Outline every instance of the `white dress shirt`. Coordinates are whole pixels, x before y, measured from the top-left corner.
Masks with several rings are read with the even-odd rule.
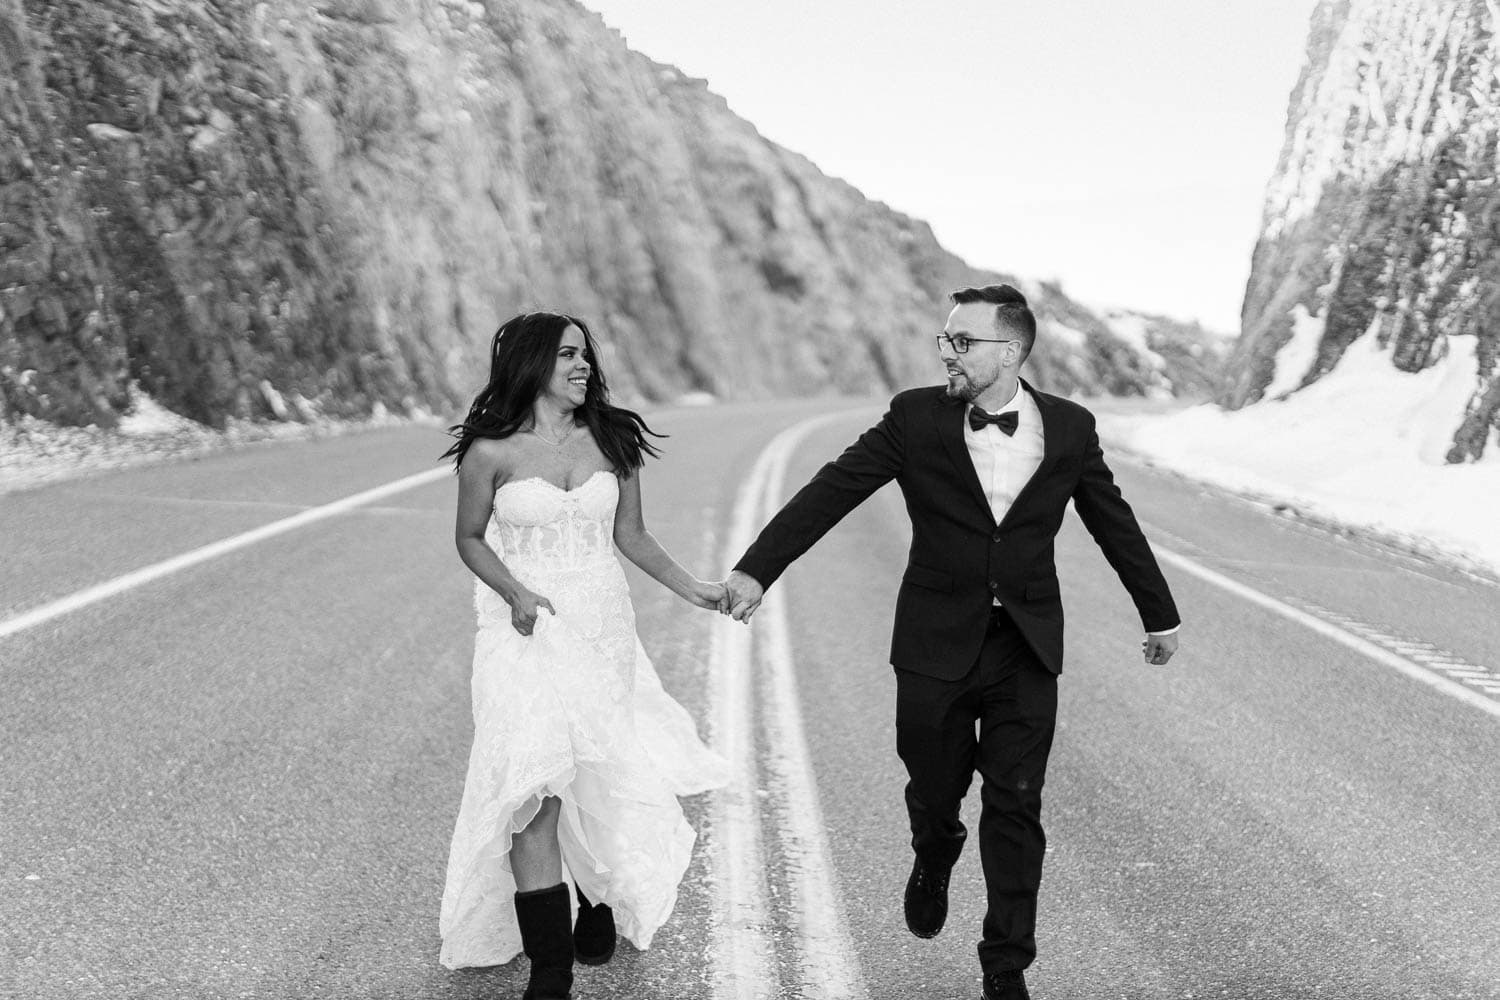
[[[975,432],[967,420],[972,404],[966,408],[963,426],[965,442],[980,483],[997,525],[1002,521],[1019,494],[1040,466],[1044,452],[1044,427],[1036,401],[1019,384],[1012,398],[995,411],[995,415],[1015,410],[1018,422],[1014,434],[1008,436],[992,423]],[[1147,634],[1160,636],[1174,634],[1179,627]]]
[[[996,426],[990,424],[975,432],[967,418],[973,404],[966,408],[963,427],[965,443],[997,525],[1001,522],[1021,491],[1040,466],[1044,451],[1044,437],[1041,416],[1035,400],[1018,385],[1014,396],[996,411],[995,415],[1014,410],[1017,414],[1018,425],[1013,435],[1007,435]]]

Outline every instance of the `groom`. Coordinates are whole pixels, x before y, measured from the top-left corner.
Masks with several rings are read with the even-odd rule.
[[[842,517],[892,478],[900,485],[912,523],[913,539],[897,602],[890,658],[897,677],[897,750],[909,773],[905,794],[915,858],[903,901],[907,926],[918,938],[938,935],[946,919],[948,877],[967,836],[959,808],[976,769],[982,777],[979,847],[989,902],[979,949],[985,1000],[1029,1000],[1022,971],[1035,957],[1036,902],[1045,848],[1040,795],[1056,721],[1058,676],[1062,666],[1064,618],[1052,548],[1069,500],[1133,599],[1146,631],[1145,661],[1164,665],[1177,649],[1178,613],[1153,554],[1102,456],[1092,414],[1076,403],[1035,390],[1019,374],[1036,338],[1036,320],[1019,290],[1005,284],[956,290],[944,333],[936,338],[949,383],[898,393],[884,417],[800,490],[762,531],[727,579],[733,617],[748,622],[768,586]]]

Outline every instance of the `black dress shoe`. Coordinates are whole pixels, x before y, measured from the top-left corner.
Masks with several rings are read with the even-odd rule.
[[[617,935],[611,907],[605,904],[592,904],[581,891],[576,891],[579,905],[573,933],[574,952],[577,961],[582,964],[594,966],[606,964],[616,951]]]
[[[951,870],[936,870],[925,867],[917,858],[907,884],[904,897],[904,910],[907,926],[911,933],[920,938],[933,938],[943,929],[948,910],[948,886]]]
[[[982,1000],[1031,1000],[1025,983],[1024,974],[1019,969],[985,974],[983,981]]]

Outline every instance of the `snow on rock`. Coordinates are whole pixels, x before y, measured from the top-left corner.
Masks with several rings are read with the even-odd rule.
[[[1112,334],[1132,348],[1150,367],[1160,370],[1165,367],[1164,359],[1152,348],[1149,340],[1148,321],[1138,314],[1115,312],[1106,314],[1104,318]]]
[[[117,429],[120,434],[129,438],[149,437],[193,430],[199,427],[197,423],[166,408],[140,389],[138,384],[132,383],[130,387],[130,410],[121,417]]]
[[[1077,329],[1058,322],[1048,323],[1045,329],[1047,336],[1055,340],[1070,351],[1081,353],[1087,348],[1088,338],[1085,333]]]
[[[1321,0],[1310,17],[1307,62],[1290,98],[1284,145],[1266,193],[1262,234],[1255,249],[1243,307],[1241,333],[1222,376],[1216,400],[1233,409],[1275,401],[1342,370],[1346,351],[1375,326],[1392,368],[1415,373],[1442,359],[1446,344],[1477,337],[1483,370],[1449,415],[1447,458],[1457,463],[1479,459],[1500,423],[1500,329],[1494,322],[1500,266],[1493,220],[1500,205],[1496,165],[1500,134],[1500,3],[1495,0]]]
[[[1311,315],[1304,306],[1298,304],[1293,311],[1293,329],[1291,339],[1276,353],[1273,379],[1263,394],[1265,399],[1277,399],[1294,391],[1298,388],[1314,362],[1323,333],[1324,324],[1321,318]]]
[[[1212,394],[1232,343],[1232,335],[1204,327],[1200,324],[1118,307],[1092,305],[1113,341],[1134,359],[1132,366],[1142,373],[1143,395],[1149,398],[1206,398]]]

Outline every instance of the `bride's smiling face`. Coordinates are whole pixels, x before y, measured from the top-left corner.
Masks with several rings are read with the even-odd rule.
[[[588,381],[592,371],[592,362],[583,333],[575,324],[569,324],[562,333],[558,347],[554,369],[543,395],[564,410],[570,410],[582,405],[586,397]]]

